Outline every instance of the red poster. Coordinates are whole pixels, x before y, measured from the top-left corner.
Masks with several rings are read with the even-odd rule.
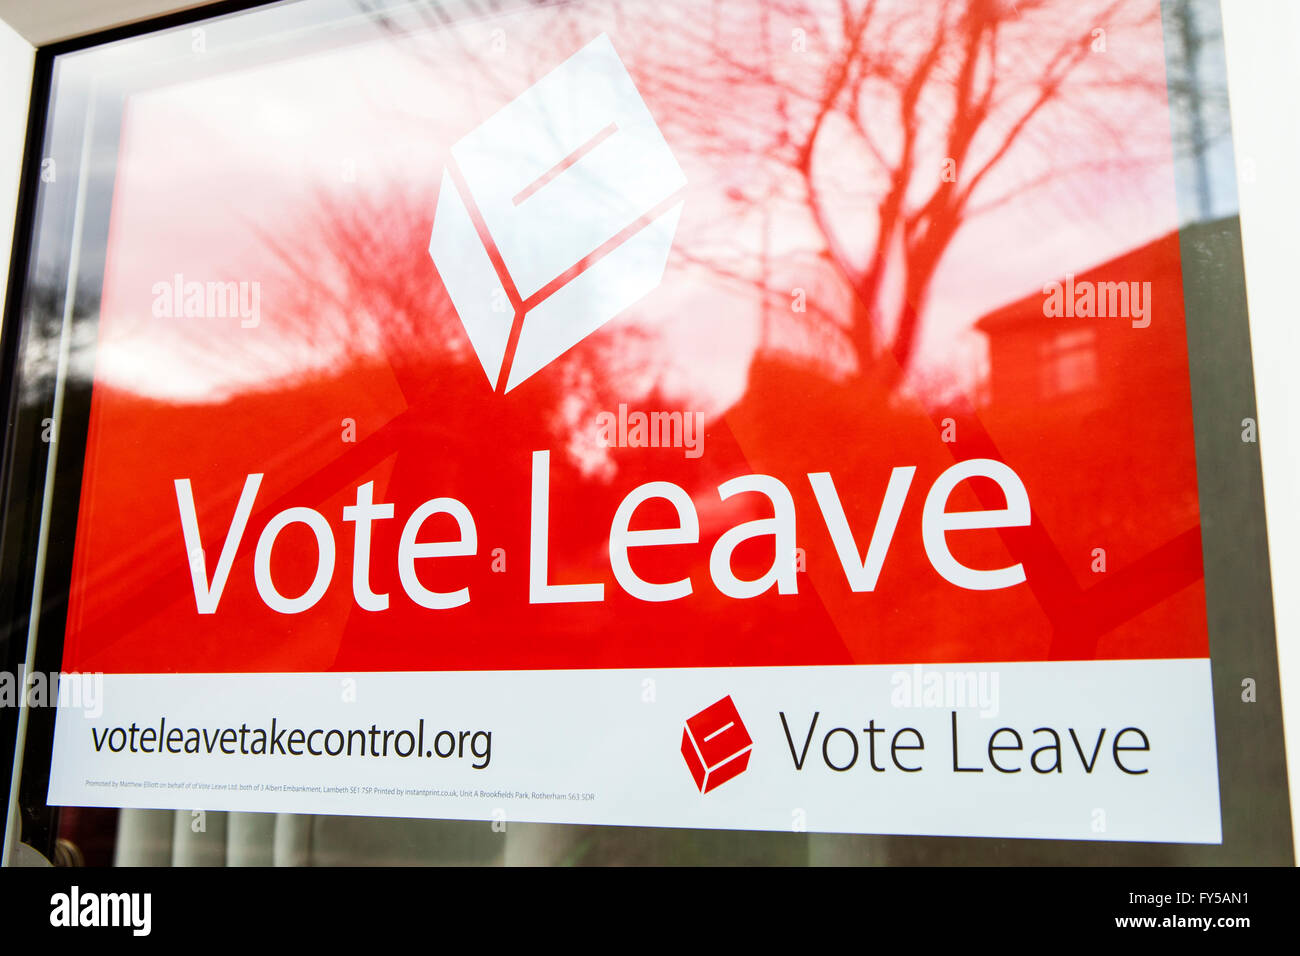
[[[809,829],[1218,842],[1219,815],[1181,265],[1159,4],[1060,4],[939,16],[908,3],[873,4],[846,18],[835,3],[737,5],[709,21],[685,4],[574,4],[290,55],[130,95],[123,114],[63,668],[107,675],[105,712],[92,723],[61,718],[51,800],[189,807],[180,779],[208,787],[210,807],[482,818],[500,804],[516,819],[783,829],[805,808]],[[274,749],[272,723],[301,731],[298,754]],[[399,791],[357,797],[329,790],[365,779]]]

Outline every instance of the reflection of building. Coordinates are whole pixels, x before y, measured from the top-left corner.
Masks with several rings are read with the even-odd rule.
[[[1062,418],[1113,407],[1144,381],[1163,381],[1183,364],[1186,349],[1182,309],[1182,286],[1178,233],[1172,233],[1104,263],[1074,274],[1044,277],[1044,287],[979,319],[974,325],[988,337],[988,379],[981,390],[988,403],[1011,415],[1015,409]],[[1049,308],[1052,284],[1065,295],[1066,307]]]
[[[1040,344],[1040,388],[1044,398],[1064,397],[1077,392],[1085,391],[1095,386],[1098,377],[1097,360],[1097,337],[1093,328],[1083,328],[1058,331],[1046,342]]]
[[[1110,573],[1130,565],[1199,524],[1187,326],[1184,316],[1184,284],[1211,328],[1196,327],[1196,362],[1213,366],[1219,395],[1248,395],[1250,386],[1233,369],[1220,367],[1210,341],[1234,339],[1245,317],[1219,289],[1236,282],[1225,264],[1225,249],[1236,249],[1236,218],[1192,224],[1094,266],[1064,262],[1061,275],[1044,275],[1036,291],[987,315],[974,324],[988,339],[987,378],[980,390],[979,418],[999,450],[1032,491],[1066,483],[1076,490],[1072,498],[1035,497],[1035,513],[1061,554],[1074,556],[1080,583],[1094,583],[1093,573],[1082,557],[1104,549]],[[1142,301],[1143,316],[1114,314],[1109,293],[1121,283],[1151,284]],[[1117,631],[1107,640],[1129,641],[1174,625],[1170,603],[1164,611],[1152,611],[1123,636]],[[1045,308],[1055,284],[1064,289],[1074,290],[1092,290],[1093,309]],[[1106,318],[1095,315],[1101,290],[1107,296]]]

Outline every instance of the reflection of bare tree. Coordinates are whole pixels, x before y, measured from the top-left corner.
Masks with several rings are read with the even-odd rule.
[[[95,322],[99,307],[99,290],[87,281],[75,294],[71,303],[67,302],[67,294],[56,277],[39,273],[28,286],[23,308],[27,327],[22,348],[21,401],[25,406],[37,406],[53,394],[60,364],[60,351],[66,311],[69,340],[67,373],[78,385],[88,386],[91,370],[87,360],[96,337]]]
[[[1025,2],[1023,11],[986,0],[965,5],[944,3],[935,16],[933,8],[884,11],[874,0],[855,12],[845,3],[841,23],[840,54],[805,132],[794,141],[795,167],[803,178],[809,206],[827,241],[832,260],[856,294],[849,335],[861,361],[873,354],[889,250],[898,248],[904,292],[888,349],[905,368],[915,348],[919,311],[943,253],[969,211],[973,196],[1034,120],[1060,93],[1070,76],[1091,53],[1087,35],[1070,31],[1050,44],[1055,50],[1028,83],[1014,73],[1010,84],[999,63],[1000,48],[1016,44],[1014,24],[1047,4]],[[815,177],[815,160],[829,120],[836,115],[845,118],[887,177],[876,208],[875,253],[862,268],[843,247]],[[892,147],[882,144],[867,111],[871,88],[892,90],[898,123]],[[934,116],[947,118],[940,168],[922,162]],[[883,54],[869,39],[915,35],[911,56]],[[1102,13],[1102,22],[1109,22],[1120,3],[1111,3]],[[980,139],[992,126],[995,131],[982,150]]]
[[[774,3],[764,41],[802,54],[743,58],[734,42],[713,40],[712,54],[767,91],[771,109],[754,111],[747,121],[760,125],[768,156],[795,173],[794,194],[803,201],[824,243],[824,255],[852,297],[841,324],[862,373],[886,353],[894,359],[885,367],[906,371],[914,357],[926,299],[942,257],[965,222],[976,213],[1002,204],[1036,185],[1048,185],[1123,159],[1137,146],[1124,124],[1133,107],[1115,110],[1116,102],[1161,91],[1160,49],[1144,57],[1105,58],[1105,38],[1147,25],[1159,14],[1154,5],[1117,1],[1088,4],[1028,0],[1017,4],[988,0],[918,5],[877,0],[843,1],[833,16],[826,16],[827,3]],[[1082,165],[1062,166],[1062,142],[1077,141]],[[818,82],[809,83],[801,56],[818,62]],[[1014,158],[1014,175],[997,175]]]
[[[814,342],[812,354],[846,351],[851,372],[895,377],[913,367],[930,291],[946,251],[971,218],[1042,189],[1063,207],[1081,207],[1097,191],[1123,188],[1113,173],[1158,160],[1167,130],[1150,124],[1152,98],[1166,95],[1159,5],[1145,0],[948,0],[923,4],[900,0],[726,0],[669,7],[625,0],[601,5],[599,18],[584,4],[556,5],[540,32],[507,35],[511,60],[542,66],[589,39],[593,23],[618,25],[631,39],[619,48],[669,138],[716,165],[737,217],[747,217],[761,240],[753,249],[729,238],[736,222],[719,223],[717,241],[679,247],[675,254],[730,278],[743,277],[770,297],[788,302],[788,272],[797,267],[807,286],[809,255],[821,261],[819,297],[837,304],[797,314],[794,334]],[[499,83],[499,66],[487,44],[450,28],[486,85]],[[770,231],[800,209],[817,247],[795,250]],[[430,28],[448,29],[449,18],[435,5],[407,14]],[[371,9],[372,16],[396,38],[412,27]],[[409,55],[421,57],[419,44],[398,44]]]
[[[432,349],[462,358],[469,356],[468,343],[455,334],[456,317],[445,297],[434,295],[428,259],[417,254],[428,242],[429,197],[396,193],[385,196],[337,196],[321,191],[307,214],[309,218],[292,231],[258,229],[259,242],[289,274],[287,286],[297,298],[286,311],[287,319],[318,338],[315,345],[342,349],[350,358],[362,355],[390,342],[401,344],[396,355]],[[322,333],[334,339],[328,343],[318,341]]]
[[[390,366],[409,406],[416,408],[453,377],[475,392],[492,391],[427,254],[430,212],[435,206],[434,196],[414,193],[398,185],[373,194],[359,192],[342,197],[325,191],[318,193],[306,220],[279,234],[256,228],[259,243],[286,279],[280,286],[294,297],[277,317],[283,329],[292,333],[284,341],[299,341],[331,360],[323,364],[341,369],[374,360]],[[509,405],[513,428],[533,419],[552,436],[555,447],[566,448],[583,473],[611,476],[608,453],[591,442],[591,424],[597,413],[627,400],[629,388],[649,393],[660,389],[655,381],[645,381],[636,340],[647,334],[633,326],[621,326],[615,336],[603,335],[580,351],[559,357],[549,383],[533,383],[527,406]],[[320,361],[303,367],[319,375]]]

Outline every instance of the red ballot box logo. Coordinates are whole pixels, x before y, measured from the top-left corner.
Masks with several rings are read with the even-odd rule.
[[[740,774],[747,768],[752,748],[752,741],[730,696],[726,696],[687,720],[682,739],[682,754],[701,793],[706,793]]]

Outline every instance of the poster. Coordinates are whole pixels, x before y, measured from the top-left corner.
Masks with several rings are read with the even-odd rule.
[[[1216,843],[1221,832],[1174,168],[1158,3],[1067,4],[937,18],[905,3],[873,4],[846,18],[839,3],[720,5],[706,17],[685,4],[567,5],[257,57],[129,95],[123,109],[62,669],[103,676],[101,707],[59,712],[48,800],[55,805],[234,810],[648,826]]]

